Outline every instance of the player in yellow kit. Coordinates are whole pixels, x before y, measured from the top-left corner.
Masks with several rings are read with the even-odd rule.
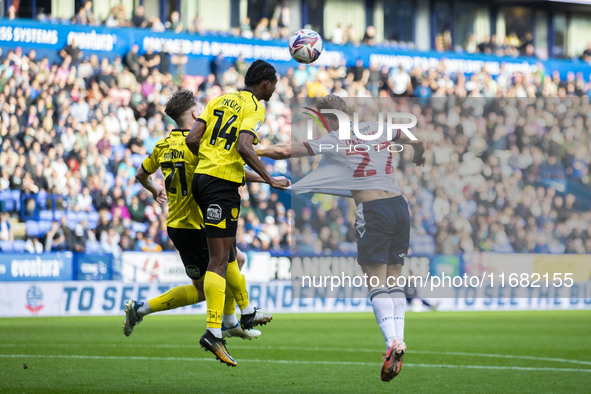
[[[170,135],[157,143],[152,153],[138,169],[136,177],[139,182],[152,193],[156,201],[162,204],[168,199],[169,203],[169,212],[167,220],[167,232],[179,252],[187,274],[194,282],[190,285],[176,287],[146,303],[129,300],[126,306],[126,317],[123,328],[125,335],[129,336],[134,328],[147,314],[193,304],[204,300],[203,281],[209,259],[202,214],[192,195],[191,186],[194,171],[197,165],[197,158],[186,146],[185,139],[201,108],[191,92],[187,90],[180,90],[171,97],[166,106],[165,111],[180,127],[171,131]],[[228,285],[234,289],[227,291],[224,310],[224,337],[238,336],[248,340],[260,336],[259,330],[243,330],[238,322],[235,313],[235,293],[242,306],[249,303],[244,277],[239,271],[235,249],[232,249],[229,265],[234,286],[229,281]],[[165,189],[153,182],[150,175],[155,172],[161,167],[165,180]],[[249,174],[249,180],[258,181],[262,179],[255,174]],[[261,319],[269,321],[271,315],[261,315]],[[244,262],[244,255],[240,252],[238,258]]]
[[[275,89],[277,81],[276,72],[273,66],[261,60],[257,60],[249,68],[245,76],[245,89],[220,96],[211,100],[193,127],[186,140],[188,147],[200,157],[192,184],[194,196],[204,215],[205,230],[209,249],[209,263],[204,282],[204,289],[207,305],[207,330],[200,340],[201,346],[212,352],[222,361],[233,367],[237,362],[230,356],[222,340],[221,326],[226,284],[226,280],[229,276],[227,257],[234,245],[240,208],[240,196],[237,189],[245,182],[245,163],[258,173],[263,180],[275,188],[284,189],[290,184],[289,180],[274,178],[269,174],[255,152],[253,145],[258,143],[258,131],[265,119],[265,109],[259,101],[269,100]],[[241,308],[242,313],[240,323],[245,330],[257,324],[259,312],[251,307]]]

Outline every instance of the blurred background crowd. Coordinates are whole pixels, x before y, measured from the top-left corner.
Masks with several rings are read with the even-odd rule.
[[[426,167],[417,167],[412,162],[412,147],[392,157],[398,181],[411,209],[411,253],[418,255],[470,253],[476,251],[491,251],[503,253],[589,253],[591,249],[591,232],[590,163],[587,153],[591,147],[591,139],[588,132],[591,121],[591,108],[587,97],[545,98],[541,95],[537,98],[499,98],[471,97],[464,99],[453,97],[436,97],[428,100],[396,98],[398,112],[411,112],[418,118],[417,133],[427,142]],[[295,199],[294,206],[303,213],[296,217],[296,248],[300,253],[329,254],[337,251],[348,253],[355,249],[354,221],[356,209],[349,199],[317,195],[310,201]],[[292,175],[296,178],[306,174],[315,165],[311,159],[305,158],[292,163]],[[359,100],[349,108],[359,108]]]
[[[306,97],[319,97],[332,93],[345,97],[393,97],[403,101],[419,119],[419,135],[427,141],[427,166],[421,170],[410,164],[408,151],[398,158],[398,180],[412,209],[412,252],[452,254],[480,250],[516,252],[591,253],[589,153],[591,146],[588,130],[591,125],[591,85],[582,74],[571,73],[563,80],[558,73],[547,74],[542,66],[531,72],[509,72],[503,65],[499,75],[493,78],[485,67],[471,75],[449,71],[444,59],[429,68],[365,67],[359,62],[353,68],[340,64],[331,67],[299,66],[280,75],[276,92],[267,105],[267,118],[259,133],[262,145],[291,142],[292,105],[304,104]],[[174,249],[166,233],[166,206],[160,206],[134,181],[135,170],[154,147],[175,125],[164,114],[163,105],[179,85],[192,90],[202,102],[242,86],[248,63],[242,58],[213,57],[209,75],[185,77],[187,57],[149,51],[140,55],[136,44],[126,56],[111,61],[82,53],[74,41],[60,52],[62,59],[54,64],[32,52],[18,49],[0,54],[0,212],[0,249],[36,252],[65,250],[118,253],[128,250],[156,251]],[[278,193],[265,184],[251,184],[242,188],[243,201],[237,242],[241,249],[327,253],[354,251],[353,211],[350,200],[318,195],[306,199],[294,216],[289,193]],[[174,13],[168,23],[142,18],[140,7],[129,22],[117,16],[118,5],[104,24],[199,31],[199,24],[175,24]],[[498,55],[499,50],[528,54],[527,37],[507,40],[509,47],[500,50],[494,43],[500,39],[494,37],[465,49]],[[262,159],[273,174],[299,177],[311,168],[309,160],[277,161]],[[253,37],[283,38],[281,18],[289,18],[280,6],[269,27],[250,29]],[[100,23],[83,6],[73,23]],[[361,41],[373,46],[370,27]],[[240,28],[239,35],[247,35],[249,22]],[[344,31],[340,43],[349,41]]]

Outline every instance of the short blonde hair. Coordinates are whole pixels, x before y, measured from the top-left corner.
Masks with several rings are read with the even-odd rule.
[[[339,96],[334,94],[330,94],[316,101],[315,105],[318,110],[325,109],[332,109],[339,110],[343,112],[348,115],[349,114],[349,110],[343,98]],[[338,121],[336,115],[330,114],[322,114],[325,118],[327,117],[333,120]]]

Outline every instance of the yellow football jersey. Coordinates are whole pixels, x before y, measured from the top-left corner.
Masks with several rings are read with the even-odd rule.
[[[167,138],[162,139],[156,145],[151,155],[146,158],[142,165],[146,172],[152,174],[160,167],[165,178],[165,187],[169,204],[169,212],[167,220],[167,226],[182,229],[203,229],[204,223],[201,211],[192,196],[191,187],[192,180],[198,159],[186,146],[185,139],[190,130],[174,129]]]
[[[204,123],[206,127],[199,149],[199,161],[196,172],[238,183],[243,183],[245,174],[243,157],[238,153],[237,144],[240,133],[246,132],[251,134],[255,137],[254,144],[258,143],[258,131],[265,119],[265,110],[253,93],[246,91],[239,91],[220,96],[211,100],[208,104],[198,120]]]

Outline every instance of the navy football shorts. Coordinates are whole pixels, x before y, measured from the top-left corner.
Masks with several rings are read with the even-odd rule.
[[[381,199],[359,204],[355,225],[357,238],[358,260],[359,264],[403,264],[409,248],[410,228],[410,216],[407,202],[401,195],[391,198]]]

